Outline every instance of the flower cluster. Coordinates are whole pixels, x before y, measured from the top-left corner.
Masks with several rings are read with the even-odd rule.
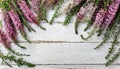
[[[36,13],[40,10],[41,0],[33,0],[31,1],[32,5],[31,3],[32,8]]]
[[[12,22],[8,13],[6,12],[3,13],[4,19],[3,17],[4,21],[4,29],[6,33],[10,40],[15,40],[15,42],[17,38],[16,35],[16,31],[13,25],[12,26]]]
[[[23,32],[24,32],[24,29],[19,16],[13,9],[8,12],[8,13],[12,21],[12,22],[14,25],[17,31],[19,30]]]
[[[105,20],[103,26],[104,28],[108,28],[110,24],[115,16],[118,9],[120,5],[120,2],[117,1],[120,1],[120,0],[116,0],[115,2],[111,4],[108,8],[108,10],[105,16]]]
[[[102,9],[100,10],[99,11],[96,15],[96,16],[95,20],[94,25],[100,27],[102,23],[104,20],[106,13],[106,11]]]

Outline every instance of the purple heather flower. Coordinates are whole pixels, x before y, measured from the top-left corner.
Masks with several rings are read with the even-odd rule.
[[[8,13],[12,21],[12,22],[14,25],[17,31],[18,30],[19,30],[24,33],[24,28],[21,22],[19,15],[12,9],[12,11],[11,9]]]
[[[117,1],[115,2],[120,4],[120,0],[115,0]]]
[[[117,0],[109,6],[107,13],[105,17],[105,20],[102,26],[102,27],[106,29],[107,28],[108,28],[115,16],[118,9],[120,5],[120,0]]]
[[[22,24],[19,16],[18,13],[16,13],[13,9],[8,12],[8,13],[15,27],[17,31],[19,30],[23,37],[28,41],[29,41],[26,37],[26,32],[25,34],[24,28]]]
[[[104,20],[106,13],[106,11],[102,9],[101,8],[98,12],[97,14],[96,12],[96,17],[94,23],[95,26],[100,27],[102,24]]]
[[[34,23],[38,25],[37,17],[36,17],[32,11],[31,9],[30,11],[30,9],[24,0],[17,0],[17,2],[21,10],[26,18],[29,22]]]
[[[3,14],[4,18],[3,16],[4,22],[4,26],[3,27],[5,32],[7,36],[7,38],[8,36],[10,40],[16,40],[16,31],[13,25],[12,24],[9,14],[6,12],[4,12]]]
[[[1,28],[0,30],[0,42],[6,47],[4,48],[8,48],[8,50],[11,46],[10,41],[5,33]]]
[[[91,3],[86,6],[85,7],[81,7],[78,13],[77,12],[77,16],[79,19],[83,19],[86,15],[92,8],[93,7],[93,3]]]
[[[41,0],[32,0],[31,5],[33,6],[31,6],[33,10],[37,13],[39,11],[40,7]]]

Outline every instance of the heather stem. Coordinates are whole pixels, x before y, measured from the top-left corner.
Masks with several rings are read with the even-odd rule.
[[[9,48],[8,50],[9,52],[14,54],[18,56],[29,56],[31,55],[24,54],[20,54],[20,53],[13,50]]]
[[[23,49],[26,49],[26,47],[20,45],[17,40],[14,40],[14,43],[19,47]]]
[[[81,38],[84,40],[88,40],[91,36],[92,37],[95,32],[97,28],[98,27],[94,27],[93,29],[86,38],[81,34]]]
[[[78,28],[80,21],[77,17],[75,24],[75,28],[74,26],[75,30],[75,34],[78,34]]]
[[[29,41],[26,34],[20,30],[19,30],[23,37],[27,42],[31,43],[31,41]]]

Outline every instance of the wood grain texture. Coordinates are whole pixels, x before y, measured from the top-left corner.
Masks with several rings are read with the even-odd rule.
[[[18,47],[13,44],[13,49],[17,51],[22,53],[26,53],[31,55],[31,57],[25,57],[25,59],[36,64],[51,64],[55,65],[53,64],[62,65],[60,64],[64,65],[65,64],[70,65],[70,64],[74,65],[85,64],[83,65],[88,64],[105,64],[105,61],[104,56],[106,55],[107,51],[110,46],[110,45],[108,42],[106,47],[105,45],[104,48],[96,50],[94,50],[94,48],[97,44],[98,46],[98,43],[30,43],[32,44],[26,43],[22,43],[20,44],[27,47],[27,50],[22,50],[18,48]],[[119,64],[120,62],[118,61],[114,64]],[[3,50],[5,51],[4,48]]]
[[[120,65],[111,65],[110,67],[106,67],[103,65],[37,65],[37,66],[33,68],[21,67],[20,68],[15,65],[12,65],[15,67],[11,68],[10,68],[5,65],[0,65],[1,68],[0,69],[119,69],[120,67]]]
[[[118,59],[114,64],[109,67],[105,67],[105,65],[104,65],[106,61],[104,58],[104,57],[107,53],[108,49],[109,48],[111,44],[110,43],[106,43],[105,46],[100,49],[96,50],[93,49],[101,42],[102,38],[102,36],[100,37],[96,37],[96,34],[91,38],[89,40],[85,41],[80,38],[80,34],[82,34],[85,36],[89,35],[85,32],[82,30],[85,28],[86,24],[82,23],[79,27],[79,35],[76,35],[74,31],[74,22],[76,19],[76,17],[73,17],[73,19],[71,23],[67,26],[64,26],[62,25],[64,20],[65,15],[64,14],[59,17],[60,18],[55,19],[55,21],[53,25],[49,25],[48,23],[42,22],[41,21],[41,25],[47,29],[46,31],[42,30],[38,27],[32,24],[30,25],[37,31],[35,32],[28,32],[26,29],[27,35],[28,33],[28,37],[32,42],[33,43],[28,43],[23,39],[22,38],[20,34],[18,34],[18,38],[20,42],[20,44],[27,47],[27,50],[23,50],[18,48],[18,47],[13,44],[12,43],[12,48],[19,52],[24,53],[30,54],[32,56],[28,57],[25,57],[25,59],[31,62],[36,64],[37,65],[35,68],[19,67],[18,67],[13,63],[14,68],[9,68],[8,66],[4,65],[0,65],[0,69],[119,69],[120,67],[120,60]],[[50,10],[48,14],[47,15],[49,21],[54,12],[54,10]],[[62,9],[70,2],[74,1],[72,0],[66,0],[67,2],[63,5]],[[8,53],[7,52],[1,44],[0,43],[1,49],[2,49],[4,53]],[[0,19],[2,19],[2,15],[0,15]],[[89,32],[90,30],[86,31]]]
[[[116,69],[120,67],[120,63],[119,60],[114,63],[114,64],[109,67],[105,67],[105,61],[104,56],[106,55],[107,51],[107,50],[110,46],[108,45],[110,45],[108,42],[104,48],[96,50],[92,49],[97,45],[99,44],[97,43],[30,43],[32,44],[26,43],[22,43],[20,44],[27,47],[27,50],[22,50],[18,48],[18,47],[13,44],[13,49],[22,53],[30,54],[32,56],[28,57],[25,57],[25,60],[29,61],[36,64],[37,66],[35,68],[31,68],[32,69]],[[15,67],[11,68],[12,69],[31,69],[26,67],[20,67],[20,68],[15,65],[12,65]],[[11,69],[8,67],[3,65],[0,65],[0,69],[9,69]],[[2,46],[4,53],[6,53],[5,49]]]
[[[63,26],[62,24],[58,24],[56,23],[52,25],[52,26],[48,24],[43,24],[44,26],[47,30],[47,31],[42,30],[36,26],[33,25],[36,31],[37,32],[28,32],[27,30],[28,36],[28,38],[32,41],[59,41],[74,42],[101,42],[102,37],[100,38],[96,37],[96,35],[95,35],[87,41],[85,41],[81,39],[80,34],[78,35],[77,36],[74,32],[74,25],[72,22],[71,24],[67,26]],[[87,32],[83,32],[83,27],[85,27],[85,25],[82,25],[79,30],[79,32],[85,36],[86,37],[88,35]],[[20,37],[20,33],[19,36],[20,41],[26,41],[24,40]]]

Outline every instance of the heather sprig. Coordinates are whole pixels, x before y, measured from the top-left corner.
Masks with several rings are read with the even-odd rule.
[[[32,31],[36,32],[35,31],[28,23],[27,20],[22,12],[20,8],[19,9],[16,1],[17,0],[12,0],[11,2],[15,10],[16,10],[20,17],[22,23],[30,32]]]
[[[28,56],[24,54],[19,54],[19,53],[14,51],[14,50],[11,49],[11,43],[9,38],[6,33],[2,30],[0,28],[0,41],[4,46],[4,47],[14,54],[18,56]]]
[[[39,26],[39,22],[37,18],[30,8],[29,8],[24,0],[17,0],[17,4],[18,4],[23,14],[29,22],[34,23],[40,27],[41,29],[45,30],[45,28],[43,28],[40,24]]]
[[[115,3],[113,2],[109,7],[106,15],[105,16],[105,20],[103,24],[102,25],[104,29],[105,27],[105,29],[109,27],[109,26],[112,22],[112,21],[114,18],[118,9],[120,5],[120,3],[116,2]],[[116,1],[117,1],[118,0],[116,0]]]
[[[98,13],[97,12],[95,20],[93,24],[95,25],[93,26],[96,26],[100,28],[102,28],[99,26],[101,26],[104,20],[106,14],[106,10],[102,9],[100,9]]]
[[[64,21],[64,25],[68,25],[71,21],[71,18],[78,12],[79,12],[80,7],[83,5],[84,5],[84,4],[86,1],[87,0],[83,1],[78,4],[71,9],[70,12],[67,13]]]
[[[26,48],[22,46],[18,43],[17,37],[16,34],[17,36],[16,30],[13,25],[12,22],[12,19],[16,19],[15,18],[15,17],[9,15],[9,10],[10,12],[11,7],[9,3],[9,0],[6,0],[2,2],[4,3],[3,6],[7,5],[8,6],[10,7],[6,8],[8,7],[4,7],[3,15],[4,17],[3,16],[4,22],[4,26],[5,32],[7,36],[10,41],[13,40],[11,41],[15,42],[15,44],[19,46],[21,48],[26,49]],[[15,22],[18,23],[16,21],[13,22],[14,24]],[[5,11],[5,12],[4,13],[4,11]],[[14,18],[12,18],[12,17],[13,17]]]
[[[23,57],[21,61],[20,60],[22,56],[30,56],[25,54],[20,54],[19,52],[15,52],[15,51],[11,49],[11,45],[10,41],[7,36],[2,29],[1,31],[0,29],[0,41],[5,47],[9,52],[13,53],[13,54],[12,56],[13,56],[15,57],[12,57],[11,56],[11,54],[6,55],[6,57],[0,50],[0,58],[2,59],[3,63],[7,64],[8,66],[13,67],[10,65],[11,64],[7,62],[8,59],[11,63],[13,61],[19,66],[23,66],[23,64],[29,67],[34,67],[35,65],[26,61],[23,60]],[[21,57],[17,59],[15,56],[14,55],[19,56]],[[8,55],[9,55],[9,56],[8,57]],[[22,64],[21,65],[21,63],[22,63]]]
[[[9,53],[7,55],[4,55],[0,49],[0,57],[2,59],[2,63],[4,63],[10,67],[12,67],[12,65],[9,62],[15,62],[20,67],[21,66],[35,67],[35,64],[33,64],[24,60],[22,57],[16,57],[16,56],[14,56],[14,55]],[[9,61],[9,62],[8,61]]]
[[[98,13],[98,10],[101,8],[97,7],[93,13],[91,18],[90,23],[89,21],[87,25],[84,30],[85,31],[86,31],[92,26],[94,22],[96,17],[96,13]]]
[[[75,23],[75,33],[78,34],[78,29],[77,31],[79,23],[83,18],[84,20],[84,18],[87,14],[89,11],[93,9],[93,3],[90,3],[85,6],[81,7],[78,13],[77,14],[77,20],[76,18],[77,21]]]
[[[10,18],[9,14],[5,11],[4,13],[3,11],[3,17],[4,15],[3,19],[4,19],[3,27],[5,32],[10,40],[17,41],[17,34],[15,29]]]
[[[24,0],[17,0],[17,4],[18,4],[22,12],[26,18],[29,22],[34,23],[38,25],[38,23],[37,19],[35,15],[32,11],[28,6]]]
[[[104,36],[103,40],[95,49],[99,48],[106,42],[111,38],[113,37],[116,32],[116,28],[118,28],[117,24],[118,25],[120,21],[120,12],[119,14],[120,10],[120,6],[119,8],[113,21],[112,20],[112,25],[109,25],[111,26],[107,29],[106,30],[105,34],[104,32]]]
[[[111,64],[116,60],[117,60],[120,55],[120,47],[117,53],[113,55],[113,57],[110,56],[114,53],[115,49],[116,51],[115,46],[119,44],[118,37],[119,39],[120,30],[115,34],[114,39],[115,40],[113,40],[111,48],[110,47],[108,53],[105,58],[109,61],[106,62],[106,66],[110,65]]]
[[[9,66],[10,67],[11,67],[13,66],[9,64],[6,60],[2,51],[0,49],[0,58],[2,59],[2,63],[3,63]]]
[[[20,67],[21,66],[34,67],[35,67],[35,64],[33,64],[29,62],[26,61],[22,58],[21,57],[17,58],[13,55],[9,55],[7,56],[2,56],[6,59],[4,60],[9,60],[10,62],[14,62]]]
[[[6,13],[5,12],[4,18],[5,24],[4,22],[5,33],[7,37],[8,40],[14,40],[12,41],[16,43],[15,44],[19,46],[20,48],[27,49],[25,47],[21,46],[18,42],[16,34],[17,34],[16,31],[12,25],[9,15]]]
[[[106,66],[109,66],[110,65],[116,60],[120,57],[120,48],[119,48],[118,52],[114,54],[114,56],[106,62]]]
[[[27,40],[29,42],[30,42],[27,38],[26,33],[20,19],[19,15],[12,9],[8,12],[8,13],[12,21],[12,22],[14,25],[16,29],[16,31],[20,31],[20,32],[26,41]]]
[[[116,60],[117,60],[120,55],[120,49],[118,49],[118,52],[114,54],[114,53],[116,50],[115,46],[119,44],[119,41],[118,41],[120,33],[120,25],[119,27],[120,23],[120,9],[119,11],[120,8],[120,6],[117,12],[115,17],[112,22],[112,23],[108,29],[107,29],[105,34],[104,35],[103,41],[99,44],[101,45],[98,45],[95,49],[97,49],[101,47],[102,46],[103,46],[104,43],[108,41],[108,40],[112,38],[114,40],[110,43],[112,44],[110,48],[109,49],[108,54],[104,57],[107,59],[106,66],[110,65],[111,64]]]
[[[85,31],[87,31],[93,24],[94,23],[98,12],[102,9],[105,11],[106,11],[107,7],[105,7],[109,5],[105,5],[109,3],[106,3],[111,1],[109,0],[97,0],[93,1],[95,0],[90,0],[91,2],[89,3],[94,3],[94,5],[98,8],[95,8],[95,10],[92,15],[90,22],[89,21],[87,25],[84,30]]]

